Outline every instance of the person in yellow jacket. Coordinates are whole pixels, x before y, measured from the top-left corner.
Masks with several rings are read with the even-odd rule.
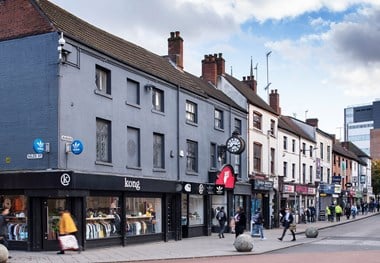
[[[331,211],[329,207],[330,206],[326,206],[326,213],[328,221],[331,221]]]
[[[338,203],[335,207],[336,221],[339,222],[340,220],[341,214],[342,216],[343,210],[342,208]]]
[[[78,231],[77,227],[70,213],[67,209],[60,208],[58,209],[60,217],[58,225],[59,229],[59,234],[60,236],[72,234],[73,236]],[[66,251],[62,250],[58,252],[56,253],[58,254],[64,254],[65,252]]]

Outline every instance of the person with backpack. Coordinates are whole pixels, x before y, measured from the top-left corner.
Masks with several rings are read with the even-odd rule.
[[[260,208],[259,207],[256,211],[254,218],[254,223],[258,230],[260,234],[261,240],[265,240],[266,238],[264,236],[264,229],[263,225],[264,221],[262,213]]]
[[[224,210],[224,207],[221,207],[219,211],[216,216],[217,219],[219,223],[220,228],[219,229],[219,238],[224,238],[224,233],[227,220],[227,218],[226,214]]]

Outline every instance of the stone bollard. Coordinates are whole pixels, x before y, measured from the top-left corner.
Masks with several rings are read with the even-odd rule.
[[[4,245],[0,244],[0,263],[4,263],[7,262],[9,254],[8,250]]]
[[[247,234],[241,234],[235,239],[234,244],[233,244],[237,251],[240,252],[248,252],[252,251],[253,247],[253,240],[251,236]]]
[[[318,232],[319,233],[317,228],[315,227],[309,227],[305,230],[305,234],[307,238],[315,238],[318,236]]]

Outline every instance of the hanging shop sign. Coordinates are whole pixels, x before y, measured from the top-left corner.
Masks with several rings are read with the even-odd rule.
[[[252,184],[253,190],[267,190],[269,191],[273,189],[273,182],[271,181],[267,181],[263,180],[255,179],[253,185]]]
[[[235,181],[236,181],[233,167],[230,165],[224,165],[220,171],[217,175],[217,178],[215,182],[215,185],[221,185],[225,187],[225,189],[234,189],[235,185]]]

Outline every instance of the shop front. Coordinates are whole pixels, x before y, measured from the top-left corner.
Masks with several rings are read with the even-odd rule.
[[[237,207],[242,207],[246,213],[249,219],[249,201],[251,193],[251,184],[237,180],[232,166],[227,164],[222,167],[220,171],[210,172],[209,175],[209,181],[215,185],[216,193],[212,196],[211,205],[211,228],[212,232],[219,232],[219,223],[215,217],[221,207],[223,207],[227,215],[228,224],[226,227],[226,232],[234,232],[234,217]]]
[[[321,183],[319,186],[319,220],[322,221],[327,220],[326,209],[326,207],[330,206],[332,204],[336,203],[341,195],[341,186],[337,184],[331,184]]]
[[[184,182],[180,185],[181,193],[181,223],[182,237],[185,238],[200,236],[211,235],[211,229],[212,224],[211,219],[212,214],[211,209],[211,201],[213,195],[224,195],[224,187],[216,189],[215,184],[208,184],[198,183]]]
[[[177,190],[177,183],[173,181],[158,180],[123,176],[78,173],[67,171],[56,171],[54,172],[41,172],[1,174],[2,178],[0,185],[0,199],[2,206],[10,208],[10,214],[8,218],[8,236],[11,249],[36,251],[47,250],[58,250],[58,232],[59,208],[67,208],[71,213],[79,229],[77,236],[79,243],[85,248],[113,245],[123,245],[134,243],[161,240],[167,241],[172,239],[177,240],[181,238],[181,194]]]
[[[273,186],[274,186],[273,182],[265,179],[256,178],[256,179],[251,180],[252,193],[251,204],[251,215],[254,215],[256,210],[260,208],[263,214],[264,222],[264,228],[271,228],[271,224],[272,220],[271,221],[272,209],[272,205],[270,194],[273,193]]]

